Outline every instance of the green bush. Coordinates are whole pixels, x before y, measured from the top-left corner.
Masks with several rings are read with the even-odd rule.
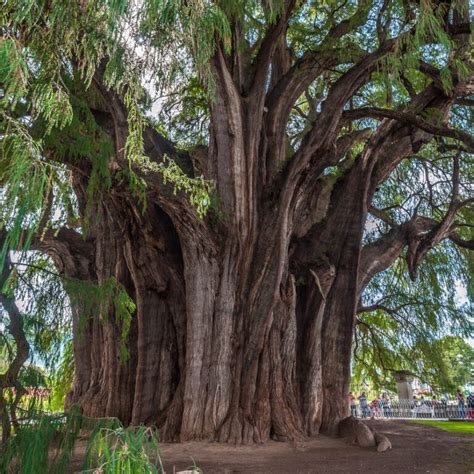
[[[84,473],[117,474],[133,474],[138,473],[151,474],[164,472],[158,446],[158,435],[155,429],[142,426],[124,428],[116,418],[93,419],[84,417],[74,409],[65,414],[55,415],[38,414],[32,411],[26,414],[17,429],[0,452],[0,472],[11,474],[62,474],[67,472],[71,461],[75,444],[81,430],[86,434],[88,441],[82,467]]]

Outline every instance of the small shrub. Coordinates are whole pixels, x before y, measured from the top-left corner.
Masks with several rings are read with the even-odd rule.
[[[113,429],[101,429],[90,443],[86,459],[86,464],[89,469],[82,472],[98,474],[113,474],[117,473],[126,474],[142,473],[149,474],[164,472],[160,456],[156,431],[148,427],[141,426],[139,427],[130,427],[126,428],[120,427]]]

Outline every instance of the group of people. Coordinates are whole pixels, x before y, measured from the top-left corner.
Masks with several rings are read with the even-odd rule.
[[[391,417],[392,415],[391,402],[389,396],[385,393],[371,401],[370,403],[364,391],[358,398],[360,410],[360,414],[362,418],[372,417],[370,418],[383,417]],[[349,402],[351,414],[352,416],[357,417],[358,414],[357,409],[356,398],[351,392],[349,395]]]
[[[350,414],[355,417],[359,416],[363,418],[402,417],[406,416],[420,418],[430,417],[443,418],[474,419],[474,391],[466,396],[459,390],[457,390],[455,404],[448,404],[447,398],[443,397],[439,400],[434,396],[430,399],[426,399],[422,396],[418,399],[415,395],[412,400],[400,400],[392,402],[386,392],[370,401],[364,391],[360,396],[356,397],[352,392],[348,395],[350,410]]]
[[[466,418],[470,419],[474,419],[474,392],[471,391],[467,397],[464,397],[464,394],[459,390],[457,390],[456,399],[458,404],[458,408],[459,414],[462,419]]]

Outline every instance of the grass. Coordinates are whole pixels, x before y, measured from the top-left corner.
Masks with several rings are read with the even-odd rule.
[[[414,420],[413,423],[431,426],[445,431],[457,433],[462,433],[469,434],[474,436],[474,422],[458,421],[441,421],[419,420]]]
[[[156,430],[142,426],[124,428],[116,418],[93,419],[84,417],[76,410],[72,410],[68,413],[51,415],[30,413],[29,422],[22,424],[4,446],[0,446],[0,474],[60,474],[67,472],[72,459],[74,445],[82,429],[82,434],[89,433],[85,459],[84,458],[81,473],[122,474],[160,474],[164,472],[158,446],[158,434]]]
[[[94,473],[98,472],[106,474],[113,474],[117,473],[128,474],[140,473],[149,474],[154,474],[165,473],[162,465],[158,447],[158,440],[156,432],[152,429],[143,426],[126,428],[120,427],[113,429],[101,429],[90,448],[90,453],[93,457],[87,456],[86,464],[92,464],[91,469],[83,471],[84,473]],[[157,466],[152,462],[152,458],[156,459],[159,466]]]

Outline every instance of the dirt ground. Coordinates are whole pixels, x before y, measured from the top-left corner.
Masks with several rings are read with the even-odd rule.
[[[474,437],[463,434],[450,433],[427,426],[417,425],[402,421],[370,421],[369,423],[392,440],[393,450],[378,454],[374,448],[366,449],[346,444],[343,440],[321,436],[302,443],[269,442],[264,445],[242,446],[233,446],[214,443],[194,442],[178,444],[163,444],[161,448],[162,459],[167,474],[186,469],[195,463],[207,474],[220,473],[224,474],[237,473],[289,473],[293,474],[320,473],[369,473],[374,474],[405,473],[461,473],[474,474]]]
[[[341,440],[322,436],[297,445],[289,443],[269,442],[264,445],[235,447],[226,445],[205,443],[166,444],[162,446],[161,450],[166,472],[172,473],[190,466],[195,462],[206,474],[219,473],[364,473],[409,473],[413,472],[434,473],[474,473],[474,437],[446,432],[426,426],[412,424],[400,421],[371,421],[371,425],[388,436],[392,440],[393,450],[383,453],[378,453],[373,449],[364,449],[346,444]]]

